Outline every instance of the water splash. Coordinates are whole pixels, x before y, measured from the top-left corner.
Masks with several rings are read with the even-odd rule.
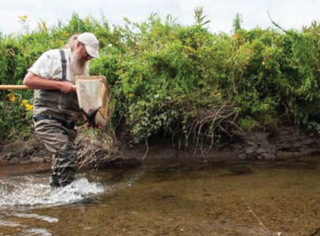
[[[128,175],[119,182],[105,185],[102,180],[98,178],[90,182],[82,176],[71,184],[63,188],[51,189],[48,182],[48,177],[42,177],[38,175],[12,177],[0,180],[0,209],[23,206],[29,207],[30,206],[34,207],[51,206],[69,204],[81,201],[104,192],[112,193],[114,192],[131,186],[140,179],[144,172],[142,169]]]
[[[56,218],[51,217],[47,216],[44,216],[32,213],[31,214],[29,213],[14,213],[13,216],[21,218],[25,218],[29,219],[31,218],[39,220],[45,221],[49,223],[57,223],[59,220]]]
[[[23,232],[24,233],[20,235],[23,236],[21,235],[25,236],[52,236],[52,234],[48,231],[46,229],[38,228],[31,228],[33,229],[29,229]]]
[[[4,221],[0,219],[0,227],[26,227],[26,226],[16,223],[8,221]]]
[[[6,207],[21,206],[53,205],[57,205],[73,203],[103,192],[105,191],[105,188],[101,185],[97,183],[91,183],[85,178],[80,178],[64,188],[60,188],[53,190],[50,189],[47,179],[43,178],[25,177],[18,177],[5,180],[0,180],[0,208]]]

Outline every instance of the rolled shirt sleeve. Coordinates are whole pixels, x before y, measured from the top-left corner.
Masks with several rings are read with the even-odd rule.
[[[37,60],[28,70],[28,71],[33,73],[34,74],[43,78],[61,80],[62,78],[62,70],[61,61],[60,57],[59,50],[49,50],[41,55]]]

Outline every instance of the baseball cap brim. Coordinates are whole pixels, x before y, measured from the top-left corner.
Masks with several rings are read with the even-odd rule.
[[[87,52],[90,56],[94,58],[98,58],[100,57],[99,54],[99,45],[97,44],[98,45],[92,44],[84,44]]]

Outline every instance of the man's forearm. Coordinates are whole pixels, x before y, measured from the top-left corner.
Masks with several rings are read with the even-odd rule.
[[[67,81],[61,81],[46,79],[36,75],[31,72],[28,72],[25,77],[23,81],[23,84],[31,88],[36,89],[55,90],[59,90],[64,93],[75,92],[75,89],[73,84]]]
[[[31,72],[28,72],[25,77],[23,81],[23,84],[31,88],[36,89],[59,89],[59,81],[45,79],[36,75]]]

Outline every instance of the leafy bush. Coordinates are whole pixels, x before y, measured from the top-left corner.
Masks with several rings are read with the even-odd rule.
[[[195,18],[195,24],[188,26],[180,25],[172,16],[162,19],[153,13],[145,22],[134,23],[125,18],[126,25],[122,27],[118,26],[110,27],[105,19],[98,21],[91,17],[81,18],[75,13],[67,24],[60,23],[52,28],[47,28],[45,22],[40,22],[37,30],[30,32],[26,24],[26,33],[18,35],[0,36],[0,84],[21,84],[27,69],[46,50],[62,46],[72,34],[88,31],[95,33],[99,39],[101,44],[100,59],[91,60],[90,74],[103,75],[107,77],[110,89],[110,109],[112,113],[111,126],[114,130],[122,130],[124,125],[128,139],[136,143],[146,140],[150,137],[160,135],[174,139],[187,140],[191,137],[198,142],[201,139],[216,140],[223,133],[228,133],[233,129],[249,130],[254,127],[264,128],[288,122],[312,129],[320,130],[319,56],[320,48],[320,26],[316,22],[300,31],[291,30],[283,32],[273,29],[259,29],[245,30],[241,28],[241,16],[237,15],[234,22],[234,30],[232,35],[211,33],[206,26],[208,22],[204,17],[202,8],[197,8]],[[11,131],[7,127],[15,127],[19,130],[25,129],[30,123],[19,126],[14,123],[19,121],[14,114],[18,109],[24,118],[24,111],[13,106],[7,99],[8,92],[1,92],[1,96],[6,98],[1,103],[2,107],[0,125],[2,132],[2,138],[6,138]],[[31,92],[19,92],[19,95],[31,102]]]

